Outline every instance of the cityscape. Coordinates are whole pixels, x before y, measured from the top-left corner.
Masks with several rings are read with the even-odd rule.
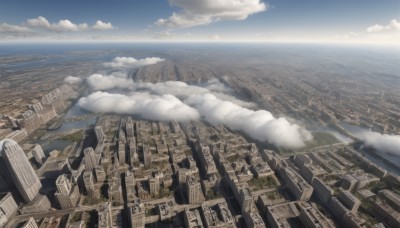
[[[270,25],[274,38],[255,35],[242,36],[264,26],[262,20],[270,17],[280,21],[274,13],[290,5],[273,1],[249,0],[200,1],[166,0],[161,10],[150,10],[151,3],[138,3],[131,19],[140,17],[139,24],[129,28],[121,19],[133,2],[123,1],[115,5],[119,15],[98,17],[107,3],[103,1],[84,17],[77,15],[90,7],[76,1],[76,22],[57,18],[72,6],[64,5],[64,11],[53,3],[32,5],[28,15],[11,16],[21,3],[2,3],[0,21],[0,228],[21,228],[118,228],[173,228],[361,227],[366,228],[400,227],[400,49],[396,42],[400,29],[396,18],[387,25],[366,23],[368,27],[346,39],[322,37],[315,41],[301,32],[287,34]],[[399,2],[391,1],[378,6],[371,2],[371,6],[364,6],[363,11],[376,10],[376,19],[382,20],[400,8]],[[332,31],[345,26],[333,15]],[[366,16],[360,13],[352,15],[355,25]],[[330,6],[315,3],[319,10],[329,12]],[[306,9],[298,24],[308,22]],[[349,11],[358,8],[351,2]],[[281,21],[291,31],[298,31]],[[282,35],[298,39],[278,38]]]

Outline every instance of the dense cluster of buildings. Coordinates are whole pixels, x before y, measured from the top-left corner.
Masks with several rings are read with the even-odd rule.
[[[256,144],[248,142],[244,137],[221,126],[210,126],[200,122],[158,122],[135,120],[130,116],[103,115],[87,132],[81,142],[74,143],[60,152],[54,151],[47,157],[39,144],[23,144],[24,150],[14,141],[7,140],[2,144],[1,161],[6,165],[0,166],[4,183],[11,184],[0,197],[0,226],[11,227],[17,224],[29,227],[46,227],[51,224],[62,224],[66,227],[128,227],[143,228],[147,225],[166,223],[178,227],[208,228],[213,227],[245,227],[254,228],[277,227],[362,227],[369,225],[399,227],[400,199],[398,193],[400,178],[396,175],[386,171],[371,162],[349,146],[341,145],[308,150],[291,155],[284,156],[270,150],[260,150]]]
[[[0,139],[5,139],[3,138],[11,139],[17,142],[20,142],[27,138],[29,134],[30,134],[54,118],[60,113],[66,110],[71,104],[70,99],[78,97],[78,95],[72,87],[66,84],[64,84],[59,87],[42,96],[40,101],[35,98],[28,106],[28,110],[23,111],[20,115],[15,118],[8,116],[4,116],[0,115]]]
[[[271,74],[265,73],[261,78],[258,72],[253,75],[246,73],[246,77],[238,76],[233,79],[228,80],[229,85],[240,93],[254,101],[258,101],[265,109],[273,112],[277,115],[283,114],[314,123],[317,121],[327,124],[335,124],[344,122],[362,126],[368,129],[383,133],[396,134],[400,134],[400,98],[395,87],[387,86],[386,82],[374,80],[363,74],[356,76],[354,72],[342,75],[336,73],[327,75],[325,79],[323,74],[312,71],[307,73],[293,72],[286,74],[282,73],[276,74]],[[294,77],[293,74],[297,75],[301,74],[301,77]],[[258,69],[261,71],[267,71],[270,69]],[[387,88],[380,90],[376,88]]]

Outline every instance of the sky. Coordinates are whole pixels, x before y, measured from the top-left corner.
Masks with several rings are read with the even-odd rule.
[[[344,42],[394,44],[400,43],[400,0],[337,0],[333,1],[321,0],[306,0],[300,1],[290,0],[144,0],[71,0],[67,1],[53,0],[15,0],[0,2],[0,41],[135,41],[203,41],[224,42],[231,41],[314,42]]]

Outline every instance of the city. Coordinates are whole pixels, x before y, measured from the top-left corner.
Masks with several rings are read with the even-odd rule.
[[[36,4],[24,0],[0,4],[0,139],[0,228],[211,228],[324,227],[379,228],[400,227],[400,92],[400,69],[398,1],[392,0],[383,3],[367,0],[365,4],[343,1],[321,3],[313,0],[306,4],[271,0],[165,0],[158,3],[120,0],[116,3],[100,0],[93,4],[76,1],[58,3],[46,0]]]
[[[94,113],[82,110],[81,96],[101,84],[99,78],[94,85],[90,81],[91,75],[86,81],[66,79],[57,87],[26,105],[21,101],[12,107],[19,107],[2,118],[2,175],[2,227],[14,227],[24,223],[26,228],[31,224],[42,227],[171,227],[331,227],[335,226],[352,227],[399,225],[399,194],[400,178],[396,172],[390,172],[365,157],[365,152],[356,151],[358,139],[339,125],[328,132],[346,133],[347,139],[355,143],[342,142],[327,132],[318,131],[312,132],[314,139],[301,148],[290,149],[253,139],[239,131],[234,131],[221,124],[211,124],[206,121],[150,121],[144,116],[120,114]],[[145,74],[148,81],[152,80],[150,75],[157,75],[166,68],[160,66],[171,63],[163,61],[132,70],[137,78]],[[321,118],[320,122],[328,126],[337,124],[339,120],[323,119],[326,115],[312,103],[308,105],[306,117]],[[278,98],[283,108],[282,113],[291,113],[285,108],[292,107],[291,98],[281,93],[268,100],[270,106]],[[233,77],[219,79],[232,88],[240,83],[243,89],[246,81]],[[347,123],[363,125],[362,111]],[[380,131],[397,131],[396,125],[391,125],[387,122],[388,129]],[[205,80],[215,86],[222,82]],[[246,91],[258,91],[254,85]],[[396,170],[396,165],[385,162]],[[187,81],[199,81],[195,77]],[[141,73],[150,69],[152,73]],[[191,89],[199,89],[193,84]],[[304,84],[296,83],[300,88]],[[15,96],[11,93],[3,96]]]

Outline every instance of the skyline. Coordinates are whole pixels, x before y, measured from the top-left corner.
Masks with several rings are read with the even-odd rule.
[[[70,42],[74,41],[95,42],[103,41],[126,42],[300,42],[323,43],[369,43],[395,45],[400,38],[400,2],[393,0],[387,1],[383,4],[374,0],[362,1],[349,1],[321,2],[313,0],[309,0],[301,4],[286,0],[281,1],[273,0],[247,0],[191,1],[175,0],[151,2],[129,1],[119,1],[112,4],[106,1],[86,2],[82,3],[75,1],[56,3],[48,0],[37,3],[32,3],[26,0],[0,3],[0,42]]]

